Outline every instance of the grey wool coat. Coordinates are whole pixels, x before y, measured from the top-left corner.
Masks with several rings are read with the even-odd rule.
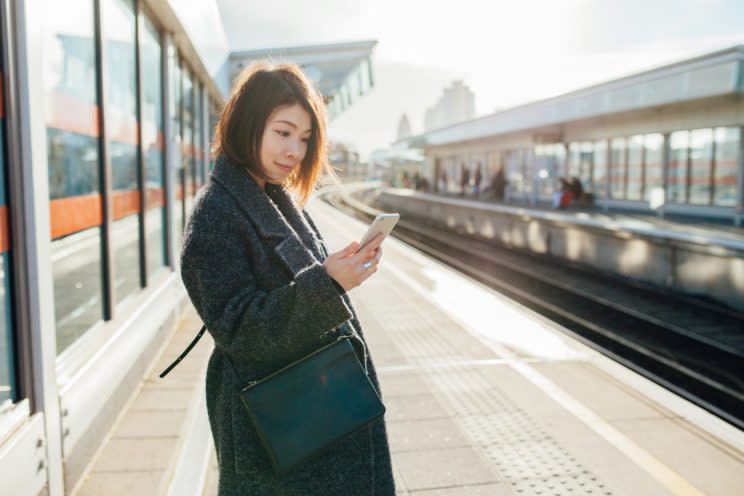
[[[181,275],[191,301],[215,341],[215,348],[209,360],[206,384],[207,408],[219,465],[219,495],[284,496],[386,496],[395,494],[385,423],[381,418],[284,476],[277,476],[237,395],[226,366],[226,357],[230,357],[243,382],[259,379],[331,341],[342,333],[353,335],[356,351],[378,393],[380,389],[372,359],[366,354],[361,327],[348,297],[340,286],[328,276],[322,264],[328,253],[319,232],[306,212],[296,207],[285,187],[268,184],[265,191],[246,173],[221,156],[217,161],[208,182],[199,192],[187,224],[180,260]]]

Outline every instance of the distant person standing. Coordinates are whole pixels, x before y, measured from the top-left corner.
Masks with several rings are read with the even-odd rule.
[[[493,175],[491,179],[491,186],[493,193],[494,199],[498,201],[502,201],[504,197],[505,181],[504,172],[502,167],[499,167]]]
[[[461,179],[460,183],[461,189],[461,195],[465,197],[467,187],[470,183],[470,173],[468,168],[462,163],[461,170]]]
[[[440,184],[439,191],[443,193],[447,193],[448,187],[448,176],[446,170],[443,170],[441,175],[440,178]]]
[[[475,171],[474,178],[474,193],[477,199],[479,197],[480,193],[480,187],[482,179],[481,167],[480,164],[478,164]]]

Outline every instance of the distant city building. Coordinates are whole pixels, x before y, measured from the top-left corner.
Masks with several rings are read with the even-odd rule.
[[[411,127],[410,122],[406,114],[403,114],[399,122],[397,134],[396,141],[408,138],[412,136]]]
[[[424,122],[425,131],[440,128],[455,123],[471,119],[475,116],[475,95],[465,83],[459,80],[453,82],[451,86],[444,89],[442,95],[436,104],[426,110]]]

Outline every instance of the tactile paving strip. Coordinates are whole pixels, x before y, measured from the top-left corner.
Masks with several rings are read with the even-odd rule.
[[[455,365],[451,367],[431,369],[421,376],[446,402],[442,405],[452,411],[455,421],[495,464],[497,470],[518,495],[612,495],[613,491],[563,447],[533,418],[493,384],[486,381],[479,371],[467,366]],[[448,341],[442,336],[443,326],[422,327],[421,322],[432,316],[416,315],[415,305],[409,305],[399,313],[387,313],[386,326],[393,321],[397,331],[394,336],[395,342],[401,352],[415,364],[424,367],[429,363],[442,358],[442,345]],[[394,300],[404,296],[391,291],[386,296]],[[458,353],[452,349],[453,359]]]

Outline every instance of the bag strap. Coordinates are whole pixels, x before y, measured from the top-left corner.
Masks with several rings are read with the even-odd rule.
[[[206,326],[204,324],[196,336],[192,341],[176,360],[169,365],[159,376],[160,378],[164,378],[175,366],[179,364],[182,360],[193,348],[204,334],[206,330]]]
[[[204,324],[193,340],[179,356],[176,360],[169,365],[159,376],[160,378],[164,378],[169,372],[179,364],[194,347],[204,334],[206,330],[206,324]],[[236,389],[240,390],[241,384],[237,371],[229,356],[225,353],[223,354],[228,363],[228,372]],[[366,355],[366,347],[359,337],[358,339],[365,350],[364,355]],[[354,338],[354,336],[346,335],[347,338]],[[367,373],[366,369],[363,365],[366,374]]]
[[[176,360],[169,365],[159,376],[160,378],[164,378],[169,372],[179,364],[194,347],[204,334],[207,328],[205,323],[201,328],[197,335]],[[228,371],[235,386],[239,388],[240,383],[237,372],[229,356],[225,353],[225,357],[228,362]]]

